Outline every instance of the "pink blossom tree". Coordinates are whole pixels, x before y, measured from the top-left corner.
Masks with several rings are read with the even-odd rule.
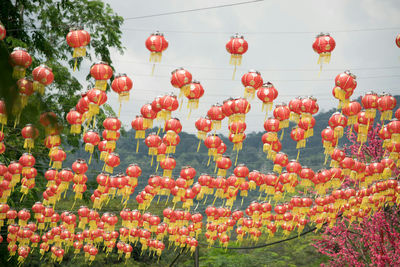
[[[320,238],[316,240],[313,246],[321,253],[329,257],[329,261],[328,265],[333,266],[400,266],[400,211],[396,205],[385,205],[385,207],[371,216],[366,216],[359,221],[351,224],[347,218],[341,217],[333,227],[326,227]],[[382,147],[383,142],[379,137],[380,123],[369,131],[368,136],[368,142],[360,146],[354,133],[347,131],[347,137],[350,143],[344,146],[348,155],[355,155],[358,160],[366,162],[378,161],[385,157],[385,151]],[[397,176],[399,172],[398,168],[394,170],[393,175]],[[349,179],[344,184],[345,187],[350,184]]]

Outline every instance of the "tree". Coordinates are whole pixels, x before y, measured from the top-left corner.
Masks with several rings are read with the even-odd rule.
[[[91,35],[91,40],[86,58],[78,58],[78,71],[83,61],[88,62],[99,59],[112,65],[110,49],[113,48],[122,53],[121,32],[120,27],[123,22],[123,18],[114,13],[110,6],[98,0],[81,0],[77,1],[63,0],[5,0],[0,2],[0,20],[4,25],[7,31],[7,37],[0,44],[0,98],[4,98],[7,108],[8,124],[3,130],[6,137],[6,152],[0,156],[0,160],[6,164],[19,158],[24,151],[21,130],[27,123],[35,124],[40,131],[40,136],[36,141],[35,147],[31,152],[37,160],[35,165],[41,178],[36,179],[36,186],[30,192],[23,202],[19,201],[21,195],[18,185],[8,200],[10,206],[19,209],[26,207],[30,208],[35,201],[39,199],[45,187],[44,171],[48,168],[48,153],[42,142],[45,135],[44,129],[39,126],[39,118],[42,113],[48,111],[55,112],[58,118],[57,124],[61,130],[62,143],[64,149],[73,150],[79,148],[79,139],[69,134],[69,126],[65,119],[66,114],[74,107],[82,92],[83,84],[75,77],[77,73],[71,73],[74,62],[72,58],[72,50],[66,42],[66,36],[71,27],[80,26],[84,27]],[[32,65],[26,70],[28,76],[34,68],[43,63],[52,68],[54,75],[54,82],[47,87],[44,95],[34,94],[29,97],[28,105],[23,109],[19,124],[13,127],[15,117],[11,112],[16,102],[18,90],[16,84],[17,80],[12,78],[12,68],[8,60],[10,54],[15,47],[25,47],[33,60]],[[0,261],[4,267],[12,263],[7,261],[7,246],[0,246],[1,254]],[[106,113],[112,113],[111,109],[105,105]],[[104,112],[101,112],[100,116],[104,117]]]
[[[123,53],[123,48],[121,42],[121,32],[120,27],[123,22],[123,18],[115,14],[109,5],[97,0],[68,1],[64,0],[53,1],[49,0],[18,0],[14,1],[6,0],[0,2],[0,18],[7,30],[7,37],[0,45],[0,69],[1,73],[0,86],[0,97],[5,99],[10,127],[4,127],[4,133],[7,137],[6,151],[2,156],[2,161],[7,163],[12,159],[17,159],[22,154],[20,132],[22,127],[28,123],[35,124],[40,131],[40,140],[44,140],[44,130],[39,127],[39,117],[42,112],[53,111],[59,118],[57,123],[62,130],[63,145],[67,145],[69,149],[78,148],[79,141],[77,137],[65,134],[70,130],[64,116],[74,107],[82,92],[83,84],[71,73],[74,62],[72,58],[72,50],[66,42],[66,36],[70,28],[76,26],[83,26],[91,34],[91,41],[88,47],[87,58],[78,58],[78,71],[82,62],[97,58],[112,65],[110,49],[114,48]],[[29,97],[28,105],[23,109],[19,125],[12,128],[14,118],[11,112],[17,98],[16,80],[12,78],[12,68],[8,61],[9,55],[15,47],[24,47],[33,58],[33,62],[27,71],[27,75],[31,74],[32,69],[43,63],[52,68],[54,75],[54,81],[47,89],[43,96],[35,94]],[[39,162],[47,161],[47,154],[42,142],[36,141],[36,149],[31,151]],[[43,173],[43,169],[38,169],[39,173]],[[109,106],[107,112],[112,112]]]
[[[358,215],[358,222],[351,222],[348,217],[342,216],[341,220],[338,220],[336,225],[332,227],[327,227],[321,237],[315,240],[314,247],[321,253],[329,257],[329,265],[334,266],[341,266],[345,265],[354,266],[394,266],[400,264],[400,230],[398,227],[400,223],[400,214],[397,205],[390,206],[386,205],[382,209],[370,216],[364,216]],[[345,146],[347,154],[355,155],[358,159],[369,162],[380,161],[385,156],[385,150],[381,148],[383,142],[379,137],[380,123],[368,131],[368,143],[360,146],[357,142],[357,138],[354,132],[348,131],[347,136],[350,144]],[[397,177],[399,170],[397,167],[392,175]]]

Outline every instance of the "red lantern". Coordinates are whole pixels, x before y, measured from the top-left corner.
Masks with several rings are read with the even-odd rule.
[[[387,128],[389,132],[391,135],[391,142],[394,143],[400,143],[400,121],[396,119],[392,119],[387,125]]]
[[[33,84],[32,80],[26,78],[22,78],[17,81],[17,83],[19,96],[16,103],[13,108],[13,113],[17,116],[16,123],[19,123],[19,119],[22,111],[25,107],[27,105],[29,96],[33,95]]]
[[[297,142],[296,149],[304,148],[306,143],[305,136],[305,130],[299,127],[295,127],[297,128],[293,128],[291,132],[291,137],[293,140]]]
[[[268,136],[267,141],[272,142],[274,142],[278,140],[277,132],[280,130],[280,121],[277,119],[272,118],[268,118],[264,123],[264,129],[268,132],[269,132]]]
[[[207,133],[209,133],[212,129],[212,122],[207,116],[206,118],[200,117],[197,121],[196,119],[195,126],[198,131],[197,136],[197,138],[200,140],[198,141],[204,140],[206,139]],[[200,147],[200,143],[199,141],[199,145],[198,149]]]
[[[103,121],[103,125],[104,127],[107,131],[107,138],[116,138],[118,130],[121,128],[121,122],[118,118],[114,117],[108,117]]]
[[[223,155],[222,157],[216,160],[216,164],[218,168],[218,172],[217,175],[225,177],[226,175],[227,169],[229,169],[232,165],[232,163],[230,157],[226,156]]]
[[[112,82],[111,86],[112,90],[118,94],[119,96],[119,102],[128,101],[129,99],[129,93],[133,86],[133,83],[131,79],[125,74],[118,74],[114,79]]]
[[[141,116],[136,116],[136,118],[131,122],[132,128],[136,131],[135,134],[135,139],[144,139],[145,137],[145,130],[147,129],[144,125],[144,118]],[[139,140],[138,141],[139,143]]]
[[[76,109],[71,109],[67,115],[66,118],[68,122],[71,126],[70,133],[73,134],[80,134],[81,132],[81,125],[83,122],[82,118],[82,114],[75,110]]]
[[[233,147],[233,151],[237,151],[235,163],[235,166],[237,161],[239,151],[242,150],[243,146],[243,143],[246,138],[246,134],[244,133],[240,133],[234,134],[236,133],[231,133],[228,137],[229,141],[230,141],[234,144]]]
[[[302,102],[302,98],[298,97],[294,99],[293,99],[289,102],[289,106],[290,112],[289,120],[294,122],[297,124],[300,118]]]
[[[192,75],[190,72],[183,68],[179,68],[174,70],[171,74],[171,84],[176,88],[180,88],[180,91],[179,98],[181,98],[184,96],[188,97],[190,90],[190,84],[192,81]]]
[[[198,109],[199,101],[199,100],[204,94],[204,90],[202,86],[199,81],[195,80],[194,79],[190,85],[190,89],[188,95],[185,96],[188,98],[188,102],[187,106],[189,110],[189,117],[193,109]]]
[[[278,92],[276,88],[274,87],[272,83],[268,82],[266,83],[264,83],[257,91],[257,97],[263,102],[262,107],[262,111],[264,111],[265,110],[267,114],[269,110],[270,111],[271,111],[273,106],[273,102],[278,96]]]
[[[380,96],[378,100],[378,108],[381,112],[381,121],[386,120],[391,120],[392,118],[393,111],[392,111],[396,106],[397,102],[395,98],[392,95],[388,94],[384,94]]]
[[[32,61],[32,59],[29,53],[24,48],[16,47],[10,55],[10,62],[14,69],[13,70],[13,78],[18,79],[25,77],[25,73],[27,68],[31,65]]]
[[[298,126],[304,130],[305,130],[305,139],[306,139],[313,136],[314,132],[313,128],[314,128],[316,121],[314,117],[302,117],[299,121]]]
[[[165,38],[163,34],[157,31],[156,32],[151,34],[146,40],[145,44],[147,49],[151,52],[149,61],[154,63],[161,62],[162,54],[162,52],[168,48],[168,42]],[[152,75],[154,71],[154,64],[153,66]]]
[[[369,92],[362,97],[361,102],[366,112],[366,114],[365,114],[367,119],[375,118],[376,114],[376,110],[378,107],[378,100],[379,98],[377,94],[373,92]]]
[[[277,153],[273,162],[273,164],[274,162],[273,171],[279,173],[279,175],[282,171],[282,168],[287,166],[286,165],[289,163],[288,156],[284,153],[281,152]]]
[[[231,55],[230,60],[230,64],[235,66],[235,67],[232,80],[234,78],[236,70],[236,66],[237,66],[241,65],[242,57],[243,54],[247,52],[248,48],[248,44],[244,37],[237,34],[233,35],[226,45],[226,49]]]
[[[168,95],[166,95],[160,98],[160,103],[162,110],[162,111],[158,113],[158,116],[165,121],[169,120],[171,117],[171,112],[177,110],[179,106],[179,103],[176,96],[172,94]]]
[[[274,117],[280,121],[280,123],[279,128],[283,129],[288,127],[289,125],[289,120],[291,112],[288,106],[284,104],[282,104],[276,106],[273,112]]]
[[[249,70],[249,72],[243,75],[241,79],[242,83],[245,87],[244,97],[247,98],[253,99],[255,95],[255,93],[263,84],[263,80],[261,76],[260,72],[253,70]]]
[[[75,58],[75,60],[74,71],[75,71],[77,64],[77,58],[80,57],[84,57],[86,54],[86,47],[90,42],[90,34],[86,31],[82,29],[76,28],[72,28],[68,34],[67,33],[66,40],[67,42],[70,47],[74,48],[73,54],[73,58]]]
[[[170,130],[177,134],[179,134],[182,130],[182,126],[180,120],[176,118],[171,118],[165,122],[164,130],[168,132]]]
[[[107,63],[103,62],[101,62],[94,64],[90,69],[90,75],[96,80],[95,87],[100,90],[105,91],[107,87],[107,81],[111,78],[113,74],[113,70],[112,69]]]
[[[396,37],[395,42],[398,47],[400,47],[400,35],[399,33]]]
[[[339,104],[339,108],[345,107],[349,104],[349,99],[352,95],[357,85],[356,78],[357,77],[348,70],[347,70],[342,73],[336,76],[335,81],[335,88],[333,89],[333,93],[334,97],[338,99],[340,101]]]
[[[7,125],[7,112],[6,105],[4,99],[0,99],[0,124],[2,124],[2,128],[6,123]]]
[[[209,159],[208,164],[209,164],[211,156],[215,157],[217,153],[217,150],[220,145],[222,141],[220,137],[217,135],[208,135],[206,139],[204,141],[205,146],[208,148],[208,153]]]
[[[357,115],[361,110],[361,105],[359,102],[355,101],[351,101],[347,106],[342,108],[342,111],[344,115],[348,117],[348,125],[354,125],[357,121]]]
[[[42,95],[44,94],[45,86],[46,86],[52,83],[54,79],[54,75],[51,68],[43,64],[34,69],[32,72],[33,80],[34,80],[33,85],[33,90],[38,92]]]
[[[118,166],[119,166],[120,162],[120,159],[118,154],[114,153],[110,153],[106,159],[105,162],[105,171],[111,173],[113,173],[113,169]]]
[[[66,153],[60,147],[56,147],[56,148],[50,151],[50,155],[49,156],[53,163],[52,167],[56,169],[61,169],[62,167],[62,163],[66,158]]]
[[[329,63],[331,57],[331,53],[334,49],[336,45],[335,40],[328,34],[330,33],[323,34],[325,33],[320,33],[316,38],[312,46],[315,52],[319,54],[319,58],[317,64],[320,64],[322,70],[322,64],[325,63]]]
[[[235,99],[231,106],[234,115],[233,117],[233,121],[245,121],[246,114],[251,110],[251,106],[247,99],[243,98],[237,98],[239,99]]]
[[[34,139],[35,139],[39,136],[39,132],[38,129],[31,124],[27,124],[21,131],[21,133],[24,139],[25,139],[24,144],[24,148],[29,150],[30,152],[30,149],[34,148]]]
[[[142,115],[144,120],[143,123],[144,128],[152,128],[153,126],[153,121],[157,116],[157,112],[154,111],[151,104],[146,104],[141,107],[140,111]]]
[[[89,101],[88,116],[90,118],[98,114],[99,114],[99,106],[103,105],[107,100],[107,94],[103,91],[96,88],[93,88],[87,92],[87,96]]]
[[[100,141],[100,137],[98,133],[93,131],[87,131],[83,137],[83,141],[85,142],[85,151],[89,152],[90,154],[90,158],[88,162],[90,165],[91,161],[92,155],[94,151],[95,146],[97,146],[98,145]]]
[[[0,23],[0,41],[4,39],[6,36],[6,29],[2,23]]]
[[[318,112],[319,108],[318,104],[317,103],[317,99],[313,97],[308,97],[303,99],[302,98],[302,102],[300,106],[301,113],[301,117],[311,119],[312,115],[314,115]]]
[[[328,122],[330,127],[334,130],[336,139],[337,138],[341,138],[343,135],[344,129],[347,125],[347,123],[348,119],[345,116],[338,112],[336,112],[332,114]]]
[[[217,130],[221,129],[221,122],[225,117],[222,110],[222,106],[218,104],[215,104],[208,110],[207,115],[212,121],[212,128],[213,130]]]
[[[176,162],[174,158],[172,157],[166,157],[166,158],[161,161],[160,160],[160,165],[163,170],[164,170],[163,175],[171,178],[172,176],[173,169],[176,167]]]

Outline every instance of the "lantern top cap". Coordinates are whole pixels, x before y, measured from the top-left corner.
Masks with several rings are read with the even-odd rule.
[[[182,67],[179,67],[175,69],[171,72],[171,76],[172,75],[176,72],[180,70],[186,70]]]
[[[251,73],[255,73],[259,75],[261,75],[261,73],[257,70],[253,69],[249,69],[249,71],[247,72]]]
[[[263,83],[263,86],[269,88],[273,87],[273,84],[272,83],[268,81],[269,82]]]
[[[157,30],[156,31],[151,34],[152,35],[159,36],[163,36],[165,35]]]
[[[16,47],[12,50],[14,51],[18,51],[21,50],[27,52],[27,49],[20,47]]]
[[[238,38],[244,39],[244,36],[239,34],[240,33],[236,33],[230,37],[233,39]]]
[[[127,74],[125,73],[119,73],[114,77],[116,78],[123,77],[127,77]]]
[[[345,70],[344,73],[351,76],[353,79],[356,79],[356,75],[354,75],[354,74],[349,71],[351,70]]]

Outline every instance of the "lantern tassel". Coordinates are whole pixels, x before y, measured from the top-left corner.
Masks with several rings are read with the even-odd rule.
[[[234,68],[232,79],[233,81],[235,79],[236,67],[236,63],[235,61]]]
[[[198,147],[197,148],[197,152],[199,152],[200,147],[201,143],[201,139],[199,139]]]
[[[139,139],[137,140],[136,153],[138,153],[139,147]]]
[[[236,154],[235,165],[236,166],[237,165],[238,157],[239,149],[238,149]]]
[[[75,58],[74,66],[73,71],[74,73],[77,67],[77,58]]]

